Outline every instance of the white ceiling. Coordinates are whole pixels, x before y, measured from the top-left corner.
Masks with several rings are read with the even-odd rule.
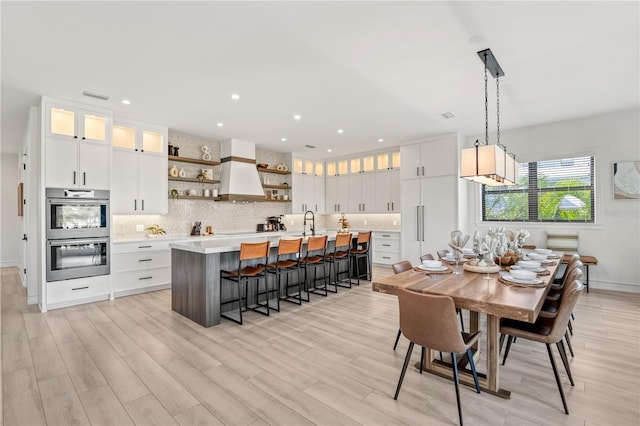
[[[484,130],[483,66],[475,52],[490,47],[507,75],[501,83],[501,125],[506,129],[636,107],[640,104],[639,29],[639,2],[630,2],[224,2],[1,2],[2,152],[19,152],[29,105],[37,105],[42,94],[115,110],[116,116],[168,126],[174,130],[221,140],[231,137],[251,141],[266,149],[300,152],[323,158],[382,148],[440,133],[482,134]],[[490,129],[495,129],[495,82],[490,76]],[[83,89],[111,95],[111,101],[99,101],[81,96]],[[439,114],[452,111],[457,117],[448,121]],[[231,93],[240,93],[240,101],[231,101]],[[133,102],[128,107],[120,103],[125,97]],[[292,119],[293,114],[303,115],[299,122]],[[303,146],[307,144],[318,146],[314,151]],[[482,42],[470,41],[480,35]]]

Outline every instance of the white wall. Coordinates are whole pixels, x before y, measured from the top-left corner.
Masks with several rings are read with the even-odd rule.
[[[575,231],[579,232],[579,252],[584,255],[592,255],[597,257],[599,264],[590,268],[590,287],[635,292],[640,292],[640,200],[613,200],[612,163],[623,161],[640,161],[640,110],[630,110],[501,132],[501,142],[509,147],[509,151],[516,153],[518,162],[526,162],[583,155],[594,155],[596,164],[596,224],[513,223],[511,227],[524,227],[532,234],[527,242],[544,248],[546,241],[546,230],[560,230]],[[495,223],[481,223],[481,198],[479,185],[465,182],[460,184],[468,189],[471,210],[466,227],[467,233],[477,229],[485,233],[487,228]],[[464,144],[471,146],[477,137],[469,137]],[[494,136],[489,141],[496,141]]]
[[[17,189],[19,181],[19,169],[18,154],[4,153],[0,155],[0,205],[0,267],[17,266],[20,254],[20,239],[19,237],[22,225],[17,212]]]

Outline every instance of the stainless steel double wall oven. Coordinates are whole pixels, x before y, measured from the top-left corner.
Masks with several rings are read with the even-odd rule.
[[[57,281],[69,279],[110,274],[110,255],[109,238],[110,232],[109,191],[103,190],[81,190],[46,188],[46,260],[47,266],[46,277],[47,281]]]

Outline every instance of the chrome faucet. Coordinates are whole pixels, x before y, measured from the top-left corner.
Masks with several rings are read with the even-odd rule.
[[[302,235],[306,237],[306,232],[307,216],[310,212],[311,216],[311,223],[310,227],[311,235],[315,237],[315,216],[313,211],[309,210],[304,213],[303,224],[303,231]]]

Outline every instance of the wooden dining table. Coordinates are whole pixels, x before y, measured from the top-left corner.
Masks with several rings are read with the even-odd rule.
[[[562,258],[561,252],[559,258],[554,260],[548,265],[542,265],[550,274],[537,277],[545,283],[544,287],[524,287],[505,284],[499,280],[499,273],[488,274],[466,271],[460,266],[461,274],[437,274],[415,269],[378,279],[373,278],[372,285],[373,291],[394,295],[399,288],[405,288],[414,292],[451,296],[456,307],[470,311],[469,331],[474,332],[480,329],[480,314],[486,314],[486,374],[478,374],[482,391],[505,398],[510,398],[510,391],[500,388],[499,355],[500,318],[508,318],[533,323],[537,318]],[[445,377],[452,377],[450,365],[433,359],[433,351],[427,350],[425,365],[426,371]],[[465,368],[461,368],[460,382],[474,387],[472,373]],[[474,360],[480,356],[480,344],[474,347]],[[465,357],[460,363],[466,363]]]

